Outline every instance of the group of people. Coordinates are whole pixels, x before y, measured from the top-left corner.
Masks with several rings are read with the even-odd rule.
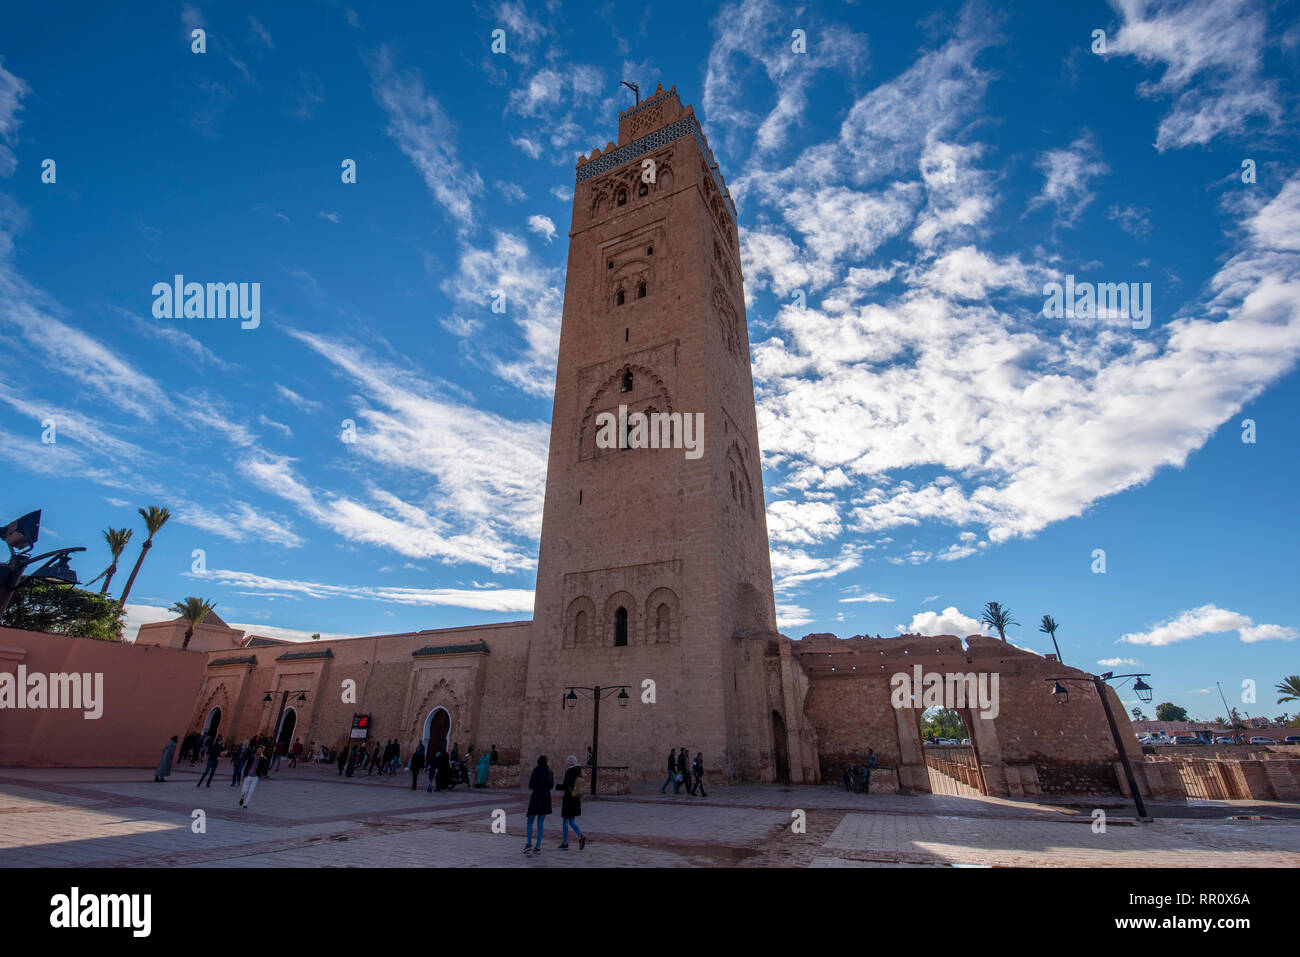
[[[566,760],[566,768],[560,784],[556,785],[554,774],[548,766],[545,755],[539,757],[529,781],[530,797],[526,813],[526,843],[523,850],[524,854],[540,854],[545,818],[553,812],[552,791],[561,791],[562,842],[557,849],[569,850],[569,832],[571,828],[578,837],[580,851],[584,849],[587,841],[576,821],[581,812],[582,769],[575,755],[569,755]],[[534,823],[536,826],[536,841],[533,840]]]
[[[842,780],[847,790],[859,793],[869,793],[871,771],[876,768],[878,760],[873,749],[869,749],[864,765],[860,768],[854,765],[846,763],[843,766]]]
[[[291,756],[291,766],[295,766],[302,747],[298,740],[290,750],[281,742],[276,748],[269,736],[258,735],[229,750],[229,755],[233,770],[231,787],[241,786],[239,805],[247,809],[259,781],[268,775],[272,767],[272,755],[268,752],[274,752],[275,766],[278,770],[280,758],[288,752]],[[207,760],[196,787],[211,786],[225,746],[223,735],[201,735],[197,745],[190,735],[182,746],[174,734],[166,744],[155,772],[155,782],[164,782],[171,773],[177,750],[181,748],[182,757],[190,757],[192,767],[201,756]]]
[[[698,751],[692,761],[688,747],[678,750],[674,748],[670,750],[667,760],[668,775],[661,789],[662,794],[670,784],[674,787],[674,794],[680,793],[683,786],[687,788],[687,794],[708,797],[703,787],[704,766],[702,753]]]

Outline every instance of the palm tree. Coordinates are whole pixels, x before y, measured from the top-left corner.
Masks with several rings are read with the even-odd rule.
[[[99,594],[106,595],[112,579],[117,572],[117,562],[132,536],[132,530],[128,528],[114,529],[110,527],[102,533],[112,555],[111,566],[86,585],[91,585],[100,578],[104,578],[104,583]]]
[[[1058,662],[1063,663],[1056,640],[1055,633],[1059,627],[1059,623],[1054,620],[1050,615],[1044,615],[1039,630],[1040,632],[1049,634],[1052,638]]]
[[[1287,676],[1283,681],[1276,685],[1275,690],[1282,696],[1278,699],[1277,703],[1300,700],[1300,675]]]
[[[186,649],[193,635],[194,630],[216,606],[207,600],[191,596],[186,598],[183,602],[175,602],[170,610],[176,613],[189,623],[182,646],[182,650]]]
[[[145,557],[151,547],[154,535],[160,530],[170,517],[169,510],[151,505],[147,510],[142,508],[138,510],[144,520],[149,533],[147,540],[143,544],[141,552],[133,568],[122,595],[118,602],[123,609]]]
[[[998,634],[1004,642],[1006,641],[1005,628],[1011,625],[1019,625],[1019,623],[1011,617],[1011,612],[1009,608],[1004,608],[997,602],[987,602],[981,620],[981,624],[985,624],[997,630]]]

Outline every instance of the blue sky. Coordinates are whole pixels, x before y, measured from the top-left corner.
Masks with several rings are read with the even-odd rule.
[[[102,528],[136,527],[113,590],[119,593],[144,533],[135,509],[156,503],[172,510],[130,598],[131,624],[162,618],[169,603],[193,593],[215,600],[224,620],[267,635],[371,634],[530,617],[575,159],[615,138],[617,112],[632,101],[619,79],[671,86],[696,108],[738,206],[779,619],[786,634],[971,633],[986,600],[1012,608],[1017,645],[1049,652],[1037,620],[1052,613],[1067,664],[1152,672],[1156,694],[1206,718],[1222,713],[1215,682],[1239,705],[1243,679],[1259,684],[1257,714],[1280,714],[1271,686],[1298,668],[1296,355],[1300,355],[1300,181],[1295,120],[1300,27],[1297,5],[1244,2],[1074,4],[786,5],[743,3],[413,5],[405,10],[321,2],[307,14],[207,2],[125,13],[87,4],[10,10],[0,48],[0,342],[11,362],[1,387],[5,517],[44,508],[43,546],[90,545],[76,565],[87,580],[108,564]],[[182,273],[188,281],[260,282],[260,326],[229,319],[155,319],[152,286]],[[1150,283],[1150,327],[1122,318],[1050,318],[1043,288],[1070,275],[1085,283]],[[206,30],[206,53],[192,53],[192,29]],[[490,311],[493,291],[506,291],[506,314]],[[343,160],[356,161],[356,183],[341,182]]]

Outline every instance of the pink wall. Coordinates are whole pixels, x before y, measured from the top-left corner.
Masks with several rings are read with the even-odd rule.
[[[97,719],[86,719],[83,710],[45,708],[40,710],[2,708],[0,712],[0,766],[155,767],[170,735],[184,737],[208,658],[203,653],[0,628],[0,672],[16,676],[21,664],[28,673],[102,673],[101,694],[102,715]]]

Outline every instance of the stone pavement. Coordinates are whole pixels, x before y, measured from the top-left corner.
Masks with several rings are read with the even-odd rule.
[[[636,784],[632,795],[585,800],[579,823],[590,838],[586,850],[558,851],[560,819],[551,814],[541,855],[522,855],[526,791],[463,789],[433,794],[410,790],[410,776],[342,778],[332,766],[287,767],[259,784],[250,809],[241,808],[225,761],[212,788],[195,789],[200,769],[181,766],[165,784],[153,783],[150,769],[0,769],[0,866],[383,867],[527,866],[560,867],[804,866],[1257,867],[1300,865],[1300,806],[1223,802],[1151,807],[1155,823],[1137,823],[1130,806],[1117,797],[1040,801],[937,795],[856,795],[837,787],[742,786],[710,788],[708,799],[660,792],[654,784]],[[1093,833],[1093,808],[1106,810],[1107,830]],[[493,834],[494,811],[504,812],[507,834]],[[203,811],[204,832],[192,831],[196,811]]]

